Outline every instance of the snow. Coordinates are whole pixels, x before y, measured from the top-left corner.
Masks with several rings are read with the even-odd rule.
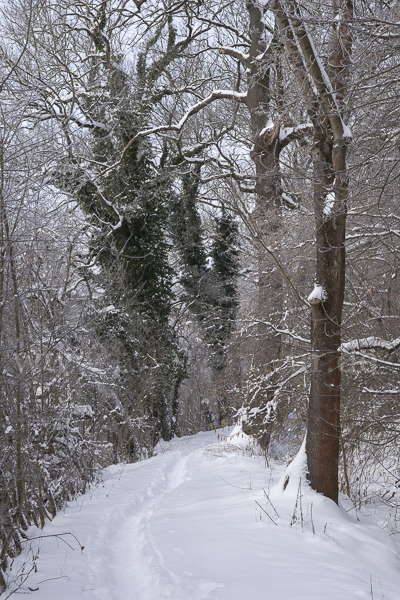
[[[343,138],[347,138],[352,139],[353,137],[351,130],[348,125],[346,125],[342,120],[343,134]]]
[[[323,212],[325,216],[329,216],[331,214],[334,207],[335,201],[335,193],[333,192],[329,192],[326,197],[324,205]]]
[[[64,94],[60,94],[58,95],[58,99],[62,102],[67,102],[74,98],[74,94],[70,92],[71,93]]]
[[[284,192],[282,192],[282,197],[288,205],[293,206],[291,207],[296,207],[298,206],[296,202],[287,194]]]
[[[269,117],[266,124],[259,133],[259,137],[261,137],[266,133],[274,128],[274,121],[270,118]]]
[[[214,90],[208,97],[193,105],[186,111],[184,115],[178,123],[169,127],[158,127],[143,132],[139,132],[141,135],[155,133],[164,129],[173,129],[179,131],[182,129],[189,117],[196,113],[215,99],[235,99],[240,102],[244,101],[247,96],[247,92],[238,92],[234,90]]]
[[[242,62],[247,62],[250,57],[250,55],[239,50],[239,49],[227,46],[223,46],[219,49],[221,53],[225,53],[232,54],[233,56],[242,60]]]
[[[325,290],[322,286],[318,284],[314,284],[314,288],[310,295],[308,297],[308,302],[310,302],[310,304],[318,304],[327,300],[327,295]]]
[[[294,129],[293,127],[281,127],[279,133],[279,137],[280,141],[282,141],[287,138],[287,137],[293,133]]]
[[[400,599],[400,578],[397,554],[399,542],[363,511],[354,512],[349,501],[342,497],[344,505],[339,506],[312,491],[305,481],[305,446],[289,467],[275,463],[268,465],[250,438],[237,427],[164,442],[157,447],[158,454],[151,459],[131,465],[116,465],[106,469],[103,483],[72,503],[42,530],[30,528],[32,552],[38,554],[36,565],[18,591],[39,600],[242,600],[247,597],[256,600],[349,600],[379,598],[394,600]],[[13,573],[22,568],[30,554],[25,552],[14,561]]]
[[[355,350],[370,349],[384,349],[390,351],[392,351],[400,346],[400,338],[397,338],[392,341],[383,340],[374,336],[368,336],[370,337],[359,339],[355,339],[341,344],[339,351],[350,352]]]
[[[297,133],[303,130],[312,130],[312,126],[313,127],[311,123],[304,123],[294,127],[281,127],[279,133],[279,137],[280,141],[283,141],[288,137],[294,133]]]
[[[112,304],[106,307],[101,310],[102,313],[108,313],[113,312],[111,313],[118,312],[120,311]]]

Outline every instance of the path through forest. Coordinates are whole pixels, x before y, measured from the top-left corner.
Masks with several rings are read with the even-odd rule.
[[[301,460],[295,461],[290,482],[284,492],[282,484],[283,466],[275,464],[267,466],[264,459],[251,451],[250,440],[237,429],[231,439],[217,439],[229,434],[227,429],[174,440],[159,447],[159,454],[148,460],[131,465],[117,465],[106,470],[103,483],[70,505],[41,531],[30,529],[30,536],[42,536],[30,543],[31,549],[15,560],[12,575],[27,570],[32,554],[36,554],[36,572],[32,571],[17,592],[30,594],[34,600],[164,600],[336,600],[398,600],[400,596],[400,567],[397,536],[380,527],[379,522],[383,517],[378,510],[356,512],[348,500],[343,499],[340,509],[330,501],[313,493],[302,480],[300,486]]]

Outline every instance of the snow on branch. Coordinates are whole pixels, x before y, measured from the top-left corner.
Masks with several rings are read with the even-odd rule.
[[[257,326],[261,324],[267,327],[269,327],[278,334],[285,335],[292,339],[306,344],[311,344],[310,339],[305,338],[286,328],[287,329],[280,328],[275,326],[272,322],[263,320],[257,320],[250,324],[253,326]]]
[[[389,361],[380,359],[370,354],[369,355],[359,351],[355,350],[354,351],[353,350],[354,354],[355,355],[365,360],[367,360],[379,365],[383,366],[388,367],[391,369],[400,369],[400,363],[396,363]],[[341,347],[341,345],[338,350],[340,351]]]
[[[387,33],[378,33],[370,30],[369,33],[373,38],[383,39],[386,40],[397,39],[400,37],[400,33],[387,32]],[[400,25],[400,21],[396,22],[390,22],[380,21],[378,22],[382,25],[380,26],[386,25],[399,27]]]
[[[312,133],[313,129],[313,123],[305,123],[299,125],[295,127],[281,127],[279,133],[279,140],[281,148],[285,147],[292,141],[301,139],[305,135]]]
[[[361,339],[355,339],[344,343],[339,347],[339,351],[349,353],[353,351],[357,350],[374,349],[372,350],[383,349],[392,352],[400,347],[400,337],[390,342],[373,336],[369,336],[369,337]]]
[[[300,9],[296,0],[286,0],[285,3],[279,0],[271,0],[270,5],[275,14],[283,16],[289,23],[293,34],[295,44],[298,50],[299,56],[304,65],[306,73],[311,79],[312,86],[315,90],[324,106],[330,121],[335,140],[349,140],[353,137],[350,128],[344,123],[341,110],[331,81],[319,56],[311,34],[308,29],[306,24],[301,17]]]
[[[247,66],[248,68],[250,63],[249,58],[250,60],[250,55],[243,52],[235,48],[231,47],[221,47],[219,50],[220,54],[225,54],[230,56],[239,60],[241,64],[247,68]]]
[[[123,150],[118,161],[106,169],[101,173],[102,177],[120,165],[123,157],[129,149],[137,140],[150,135],[170,131],[181,132],[188,119],[213,102],[222,99],[229,99],[245,103],[247,98],[247,92],[243,92],[243,93],[232,90],[214,90],[211,94],[188,109],[178,123],[169,125],[164,125],[140,131],[130,140]]]
[[[366,387],[362,387],[361,393],[365,393],[377,395],[396,395],[400,394],[400,389],[388,389],[378,390],[370,389]]]
[[[318,284],[314,284],[314,289],[308,297],[308,302],[312,305],[316,305],[321,304],[327,300],[327,294],[323,286],[322,286]]]

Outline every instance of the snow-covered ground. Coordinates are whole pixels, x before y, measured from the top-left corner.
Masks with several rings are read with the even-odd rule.
[[[250,440],[237,429],[232,439],[220,441],[214,432],[204,433],[163,444],[157,456],[137,464],[113,466],[106,470],[103,483],[69,506],[41,531],[32,528],[29,533],[40,538],[30,542],[31,550],[14,561],[12,576],[28,568],[33,552],[36,565],[17,592],[29,594],[36,600],[341,600],[400,600],[400,569],[398,537],[380,528],[374,515],[354,510],[348,500],[340,507],[310,490],[301,476],[301,455],[295,461],[288,486],[283,491],[284,467],[276,464],[267,466],[262,458],[253,454],[247,447]],[[16,586],[10,588],[0,599],[4,600]]]

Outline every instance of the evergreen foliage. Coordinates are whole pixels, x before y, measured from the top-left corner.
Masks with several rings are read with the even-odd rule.
[[[134,85],[124,71],[121,58],[105,59],[94,65],[89,76],[87,111],[93,122],[103,125],[92,129],[91,139],[92,163],[101,169],[94,179],[75,157],[70,158],[61,175],[57,173],[55,180],[61,181],[78,202],[91,223],[90,260],[96,264],[97,272],[92,272],[89,279],[104,290],[94,301],[95,312],[93,321],[101,339],[120,368],[116,383],[120,389],[120,400],[117,407],[111,408],[113,419],[110,429],[110,438],[114,444],[116,460],[127,457],[131,460],[140,457],[144,447],[151,451],[160,437],[168,440],[175,434],[177,423],[177,402],[179,387],[185,376],[185,358],[169,320],[171,314],[173,271],[169,262],[169,247],[166,237],[166,225],[170,209],[170,184],[167,177],[161,174],[148,142],[136,141],[128,147],[130,141],[141,127],[145,126],[146,104],[143,99],[142,57],[138,62],[138,71]],[[118,161],[118,166],[103,177],[101,170]],[[101,37],[94,40],[97,49],[104,48]]]
[[[217,293],[214,301],[218,317],[218,325],[216,328],[214,345],[221,351],[224,349],[229,341],[235,321],[238,304],[237,287],[237,280],[239,268],[237,243],[238,231],[237,224],[230,213],[226,209],[223,204],[221,208],[221,213],[216,219],[216,230],[211,253],[213,264],[214,277],[216,281],[216,285],[219,289],[219,295]]]
[[[214,230],[212,237],[210,252],[207,257],[204,229],[198,209],[199,195],[200,165],[193,171],[182,176],[182,193],[176,197],[173,207],[172,218],[172,229],[175,243],[180,255],[182,272],[180,282],[184,290],[183,299],[200,325],[204,341],[210,349],[210,363],[217,379],[223,379],[223,372],[226,367],[226,353],[235,322],[238,303],[237,293],[238,259],[237,241],[238,229],[235,220],[222,204],[215,219]],[[229,412],[224,382],[222,391],[216,390],[217,414],[216,419],[220,422],[228,417]]]
[[[308,410],[308,456],[316,474],[323,463],[329,467],[329,491],[310,476],[313,488],[337,500],[337,466],[341,457],[346,491],[358,502],[378,491],[397,507],[396,448],[400,434],[398,407],[400,262],[398,235],[399,194],[398,10],[393,3],[360,3],[352,16],[352,3],[314,3],[310,9],[292,1],[207,3],[189,0],[176,3],[108,1],[37,3],[8,2],[2,13],[0,155],[0,590],[6,585],[2,575],[21,546],[26,526],[52,517],[68,499],[85,490],[101,467],[117,461],[133,461],[151,455],[158,440],[216,425],[230,416],[233,389],[242,424],[272,453],[294,455],[304,437]],[[238,229],[235,214],[242,219],[241,258],[244,276],[239,289]],[[323,293],[312,293],[312,281]]]

